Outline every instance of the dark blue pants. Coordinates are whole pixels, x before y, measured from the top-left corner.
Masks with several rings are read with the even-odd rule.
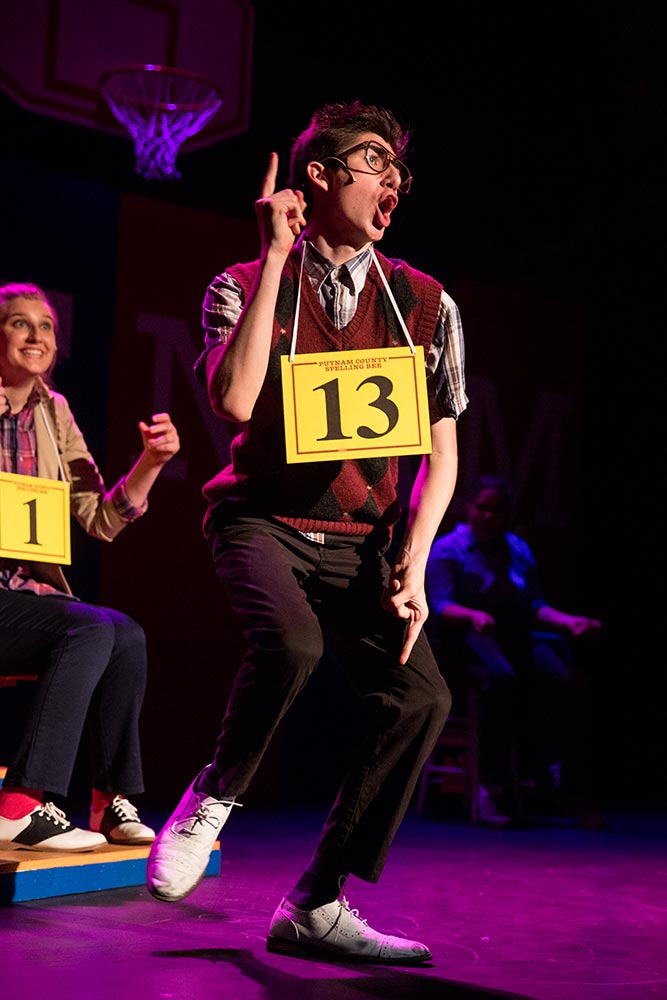
[[[212,794],[241,795],[247,788],[280,721],[317,666],[327,646],[346,675],[362,709],[355,716],[356,732],[341,721],[340,740],[354,742],[353,760],[323,829],[315,854],[318,863],[374,882],[379,878],[389,847],[407,808],[421,770],[445,722],[451,703],[450,693],[422,632],[406,665],[398,663],[406,624],[381,608],[381,595],[390,569],[372,539],[328,535],[325,544],[316,544],[275,520],[238,516],[209,528],[209,538],[216,572],[247,641],[247,650],[232,689],[214,759],[202,786]]]
[[[133,795],[144,791],[139,741],[138,722],[146,685],[146,644],[144,631],[133,619],[117,611],[90,605],[65,596],[43,596],[0,589],[0,667],[4,671],[27,668],[39,674],[26,726],[4,780],[4,785],[43,789],[66,797],[84,728],[91,752],[90,771],[92,785],[102,791]]]
[[[525,631],[510,634],[478,635],[472,631],[460,637],[453,629],[441,653],[443,668],[454,672],[453,687],[455,691],[471,681],[480,693],[480,764],[483,782],[491,786],[506,786],[510,782],[512,749],[518,752],[523,777],[542,778],[550,764],[565,761],[570,781],[585,786],[590,780],[590,751],[585,744],[586,722],[584,716],[583,678],[576,670],[569,644],[564,637],[550,633]]]

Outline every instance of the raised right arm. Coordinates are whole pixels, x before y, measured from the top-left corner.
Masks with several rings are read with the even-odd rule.
[[[274,192],[278,165],[278,154],[272,153],[262,188],[262,193],[255,206],[262,241],[259,272],[233,332],[226,343],[213,348],[206,359],[206,372],[209,397],[213,411],[222,418],[237,422],[245,422],[250,419],[266,374],[271,344],[274,314],[283,268],[296,236],[305,222],[304,211],[305,203],[302,193],[286,189]]]

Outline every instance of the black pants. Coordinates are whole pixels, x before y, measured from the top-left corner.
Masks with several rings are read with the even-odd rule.
[[[370,882],[379,879],[392,840],[407,809],[422,767],[445,722],[452,700],[424,634],[420,634],[407,665],[398,663],[406,624],[382,608],[380,598],[390,569],[372,539],[327,536],[326,544],[316,544],[281,523],[261,517],[238,517],[208,529],[216,572],[247,639],[247,650],[232,689],[214,759],[202,786],[214,795],[239,795],[246,791],[279,722],[316,667],[327,643],[361,702],[363,724],[356,748],[354,758],[326,822],[315,853],[322,864],[352,873]],[[349,735],[341,728],[341,740]]]
[[[22,669],[26,663],[39,675],[26,726],[4,780],[4,785],[46,790],[66,797],[82,735],[85,726],[91,753],[90,769],[93,786],[102,791],[132,795],[144,791],[139,741],[138,722],[146,685],[146,647],[144,631],[133,619],[117,611],[90,605],[65,596],[37,595],[0,589],[0,662],[3,670]]]

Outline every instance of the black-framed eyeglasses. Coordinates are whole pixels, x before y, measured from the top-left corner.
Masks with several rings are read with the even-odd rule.
[[[364,150],[364,158],[372,173],[382,173],[393,165],[398,171],[401,179],[397,189],[402,193],[409,193],[412,181],[412,176],[406,165],[389,150],[374,140],[367,140],[326,159],[339,162],[348,172],[354,171],[363,172],[360,168],[350,168],[346,162],[346,158],[357,151]]]

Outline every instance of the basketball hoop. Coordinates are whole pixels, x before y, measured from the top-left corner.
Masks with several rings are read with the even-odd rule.
[[[117,67],[103,74],[99,83],[100,90],[115,117],[125,126],[133,139],[136,158],[136,173],[148,179],[179,179],[181,175],[176,167],[176,157],[182,145],[187,138],[201,131],[222,105],[222,96],[216,84],[200,74],[169,67],[148,64]]]

